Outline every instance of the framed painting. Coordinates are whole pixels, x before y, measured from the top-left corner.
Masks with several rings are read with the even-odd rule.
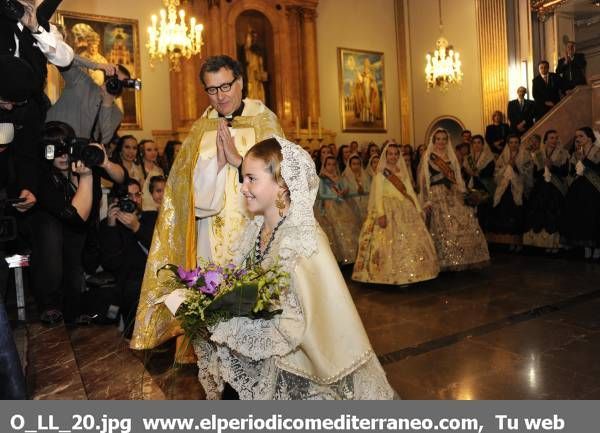
[[[386,116],[384,62],[384,54],[380,52],[342,48],[338,48],[340,108],[342,123],[342,131],[347,132],[386,132]]]
[[[121,64],[130,71],[132,78],[141,79],[138,20],[94,15],[75,12],[57,11],[57,21],[64,29],[66,36],[66,40],[73,48],[76,54],[98,63],[104,63]],[[124,114],[121,129],[134,130],[142,129],[141,91],[124,91],[116,102]],[[103,71],[90,71],[90,75],[99,85],[103,83],[104,78]]]

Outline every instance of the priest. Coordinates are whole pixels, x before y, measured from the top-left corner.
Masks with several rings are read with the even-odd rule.
[[[156,272],[167,263],[183,266],[188,269],[196,267],[201,260],[211,260],[223,265],[231,262],[240,236],[249,220],[243,205],[240,170],[244,154],[256,143],[275,134],[283,136],[283,131],[275,114],[259,100],[243,99],[244,86],[241,65],[235,60],[225,55],[208,57],[201,69],[200,77],[211,104],[199,119],[195,122],[174,163],[167,183],[163,204],[157,222],[145,272],[131,345],[133,349],[150,349],[183,332],[169,310],[157,300],[170,291]]]

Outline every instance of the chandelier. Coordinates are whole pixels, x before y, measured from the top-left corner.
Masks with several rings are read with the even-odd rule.
[[[436,48],[433,53],[427,53],[426,58],[427,62],[425,70],[426,80],[428,90],[432,88],[436,87],[443,91],[448,90],[449,86],[455,84],[461,84],[463,75],[461,68],[460,56],[442,35],[436,41]],[[442,34],[443,26],[441,4],[441,0],[438,0],[440,30],[440,34]]]
[[[162,61],[165,57],[169,58],[170,70],[176,71],[180,71],[180,60],[182,57],[188,59],[193,55],[199,54],[204,43],[202,38],[203,24],[197,24],[195,18],[191,17],[189,21],[189,28],[185,21],[185,11],[181,8],[177,13],[177,8],[180,4],[180,0],[163,0],[166,9],[160,9],[160,20],[156,15],[152,15],[151,20],[151,26],[148,27],[149,41],[148,39],[147,47],[152,66],[153,61]]]
[[[531,0],[531,10],[537,13],[538,21],[545,22],[550,15],[554,13],[555,10],[564,4],[568,0]]]

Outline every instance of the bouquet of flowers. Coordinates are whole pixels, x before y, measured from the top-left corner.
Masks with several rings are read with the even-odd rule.
[[[212,262],[204,262],[197,268],[186,271],[183,267],[167,264],[157,272],[169,272],[168,277],[162,281],[172,290],[170,294],[158,301],[164,302],[179,321],[186,335],[192,339],[199,336],[205,336],[209,327],[234,317],[241,317],[270,319],[283,311],[275,308],[282,289],[288,285],[289,275],[277,264],[265,270],[259,266],[238,267],[233,264],[219,266]]]

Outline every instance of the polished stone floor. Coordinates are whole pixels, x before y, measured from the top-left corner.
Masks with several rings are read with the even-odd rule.
[[[403,399],[600,399],[600,264],[571,259],[497,253],[493,256],[492,265],[484,270],[441,275],[437,280],[406,287],[376,286],[350,282],[349,287],[374,348],[380,358],[391,384]],[[30,324],[28,329],[30,360],[29,370],[33,372],[32,397],[39,399],[203,399],[203,392],[195,377],[196,373],[194,366],[174,368],[171,363],[173,349],[167,346],[151,353],[135,353],[129,350],[115,328],[96,326],[72,329],[61,327],[47,329],[38,324]],[[343,272],[349,281],[350,269]]]

